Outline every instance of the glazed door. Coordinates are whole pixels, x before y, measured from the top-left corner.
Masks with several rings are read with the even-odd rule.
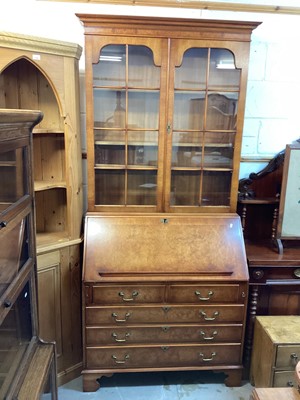
[[[236,68],[235,56],[231,50],[223,48],[224,44],[216,43],[221,47],[208,47],[206,43],[201,43],[197,41],[173,40],[171,46],[170,74],[167,130],[168,128],[168,145],[166,165],[165,204],[165,210],[169,212],[199,211],[204,212],[226,212],[234,210],[236,199],[232,191],[232,180],[234,165],[234,155],[237,132],[237,117],[238,113],[241,70]]]
[[[94,38],[92,47],[87,47],[87,58],[92,57],[92,62],[88,62],[86,68],[93,83],[91,91],[86,95],[92,104],[87,109],[87,118],[90,129],[87,133],[88,143],[89,168],[93,168],[89,173],[89,209],[101,211],[160,211],[162,207],[163,183],[163,148],[166,125],[165,98],[167,79],[166,59],[161,56],[167,53],[165,40],[156,39],[116,38]]]

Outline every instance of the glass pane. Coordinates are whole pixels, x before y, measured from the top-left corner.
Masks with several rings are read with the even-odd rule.
[[[198,164],[197,159],[198,154],[201,153],[203,137],[203,133],[199,132],[174,132],[172,140],[173,145],[172,148],[172,166],[186,167],[190,167],[194,166]]]
[[[96,145],[95,146],[95,166],[99,164],[110,164],[125,165],[125,146],[123,145],[102,144],[98,144]]]
[[[128,87],[135,87],[160,88],[160,68],[154,65],[153,55],[152,51],[148,47],[142,46],[128,46]]]
[[[95,128],[94,131],[95,144],[106,144],[110,143],[115,144],[119,144],[125,145],[125,131],[118,130],[112,129],[101,129]]]
[[[15,202],[23,196],[26,192],[27,183],[26,182],[26,176],[24,176],[23,165],[23,148],[20,148],[12,151],[0,152],[0,211],[2,211],[6,208],[12,203]]]
[[[110,45],[103,47],[100,53],[99,62],[93,65],[93,86],[114,86],[125,87],[125,77],[126,55],[126,49],[124,45]]]
[[[130,90],[128,93],[128,128],[158,129],[159,115],[159,93],[157,90],[156,92],[152,91],[151,92],[137,91]]]
[[[130,131],[132,132],[128,132],[128,165],[142,165],[157,166],[158,148],[158,132],[149,132],[145,131],[141,132],[134,132]]]
[[[0,250],[0,296],[1,296],[15,277],[22,266],[28,257],[28,253],[27,242],[24,237],[25,225],[25,221],[21,220],[18,224],[10,229],[6,228],[1,229],[0,234],[0,239],[1,243]],[[27,257],[23,260],[22,252],[26,252]],[[14,243],[14,246],[11,246],[11,243]]]
[[[172,171],[171,184],[171,198],[170,200],[172,205],[183,206],[199,206],[199,199],[200,177],[200,171]]]
[[[228,93],[224,94],[220,93],[210,93],[208,96],[207,117],[206,122],[206,129],[215,130],[234,130],[236,127],[237,103],[238,103],[238,93]]]
[[[95,172],[95,203],[99,205],[125,205],[125,171],[113,170],[100,170],[96,169]]]
[[[209,80],[208,86],[210,90],[214,88],[218,88],[222,90],[238,90],[240,82],[240,70],[235,69],[235,62],[233,53],[231,51],[224,49],[211,49],[210,61]]]
[[[232,175],[231,172],[224,172],[208,171],[204,171],[203,177],[202,196],[201,202],[203,206],[229,206],[230,200],[230,195],[231,179]]]
[[[128,194],[127,205],[155,205],[156,203],[157,174],[156,171],[128,171]]]
[[[98,128],[125,128],[125,123],[126,115],[125,111],[126,97],[126,92],[118,90],[98,89],[94,89],[94,126]]]
[[[10,309],[1,325],[0,336],[0,352],[1,356],[0,365],[0,395],[2,399],[6,398],[7,392],[10,388],[18,368],[28,346],[32,335],[30,300],[29,284],[27,283],[25,287],[21,292],[16,301]]]
[[[205,102],[205,93],[190,93],[176,92],[174,100],[174,117],[173,128],[174,130],[195,129],[202,130],[204,122]]]
[[[205,154],[204,161],[204,167],[229,168],[233,168],[233,159],[234,143],[235,133],[213,132],[205,132],[205,146],[204,150]]]
[[[192,90],[205,88],[206,84],[207,67],[208,49],[206,48],[191,48],[185,52],[181,66],[175,69],[175,88],[178,89],[192,89]]]

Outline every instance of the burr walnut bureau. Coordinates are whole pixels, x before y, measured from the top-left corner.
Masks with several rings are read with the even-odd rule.
[[[229,386],[236,386],[240,384],[242,372],[242,355],[248,288],[248,273],[240,221],[236,214],[131,214],[125,215],[88,213],[85,222],[85,236],[83,270],[83,326],[84,350],[83,391],[95,391],[99,386],[98,379],[102,376],[122,372],[182,370],[207,370],[224,371],[228,376],[225,383]]]

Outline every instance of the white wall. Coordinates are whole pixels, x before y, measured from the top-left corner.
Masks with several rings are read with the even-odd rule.
[[[300,105],[298,98],[300,91],[300,16],[244,13],[165,8],[160,7],[123,6],[96,4],[51,2],[39,0],[1,0],[0,30],[50,38],[78,43],[84,48],[84,39],[83,28],[75,13],[89,13],[131,15],[164,16],[188,18],[203,18],[241,20],[262,21],[261,25],[253,32],[252,38],[246,106],[242,153],[243,160],[241,166],[240,177],[246,176],[253,171],[258,171],[266,164],[266,160],[284,148],[286,144],[300,137],[300,125],[299,121]],[[80,59],[81,81],[81,106],[83,141],[83,150],[85,150],[85,113],[84,90],[84,55]],[[240,3],[251,3],[247,0],[239,0]],[[262,2],[267,4],[268,0]]]

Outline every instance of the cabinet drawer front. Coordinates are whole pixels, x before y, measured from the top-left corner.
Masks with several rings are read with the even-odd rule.
[[[118,304],[141,303],[161,303],[164,301],[165,291],[165,286],[161,285],[129,285],[107,286],[109,285],[102,286],[94,285],[92,292],[92,300],[94,304]]]
[[[117,347],[87,347],[86,352],[87,368],[95,369],[104,368],[137,368],[152,367],[193,366],[206,366],[240,364],[241,346],[237,344],[220,345],[216,344],[209,346],[202,345],[194,346],[166,346],[136,347],[131,346]]]
[[[276,371],[274,374],[273,383],[272,387],[290,387],[294,386],[297,387],[297,383],[295,377],[295,372],[293,371]]]
[[[276,357],[275,366],[277,368],[284,368],[293,370],[300,359],[300,345],[278,345],[277,348],[277,353]]]
[[[241,300],[239,299],[240,287],[238,284],[234,285],[221,285],[205,284],[203,285],[171,285],[169,289],[167,301],[177,303],[195,303],[193,304],[202,303],[236,303]]]
[[[142,323],[146,324],[157,323],[208,323],[210,324],[230,322],[235,323],[242,322],[244,318],[245,309],[243,305],[235,305],[189,306],[169,306],[158,305],[147,307],[139,306],[128,307],[114,306],[116,307],[94,306],[86,307],[86,312],[85,319],[86,325],[113,324],[131,324]]]
[[[175,325],[153,326],[140,326],[114,327],[109,327],[105,328],[99,327],[86,327],[86,345],[95,345],[99,344],[106,345],[120,345],[136,343],[183,343],[205,343],[224,342],[239,343],[242,339],[242,325],[234,325],[185,325],[179,326]]]

